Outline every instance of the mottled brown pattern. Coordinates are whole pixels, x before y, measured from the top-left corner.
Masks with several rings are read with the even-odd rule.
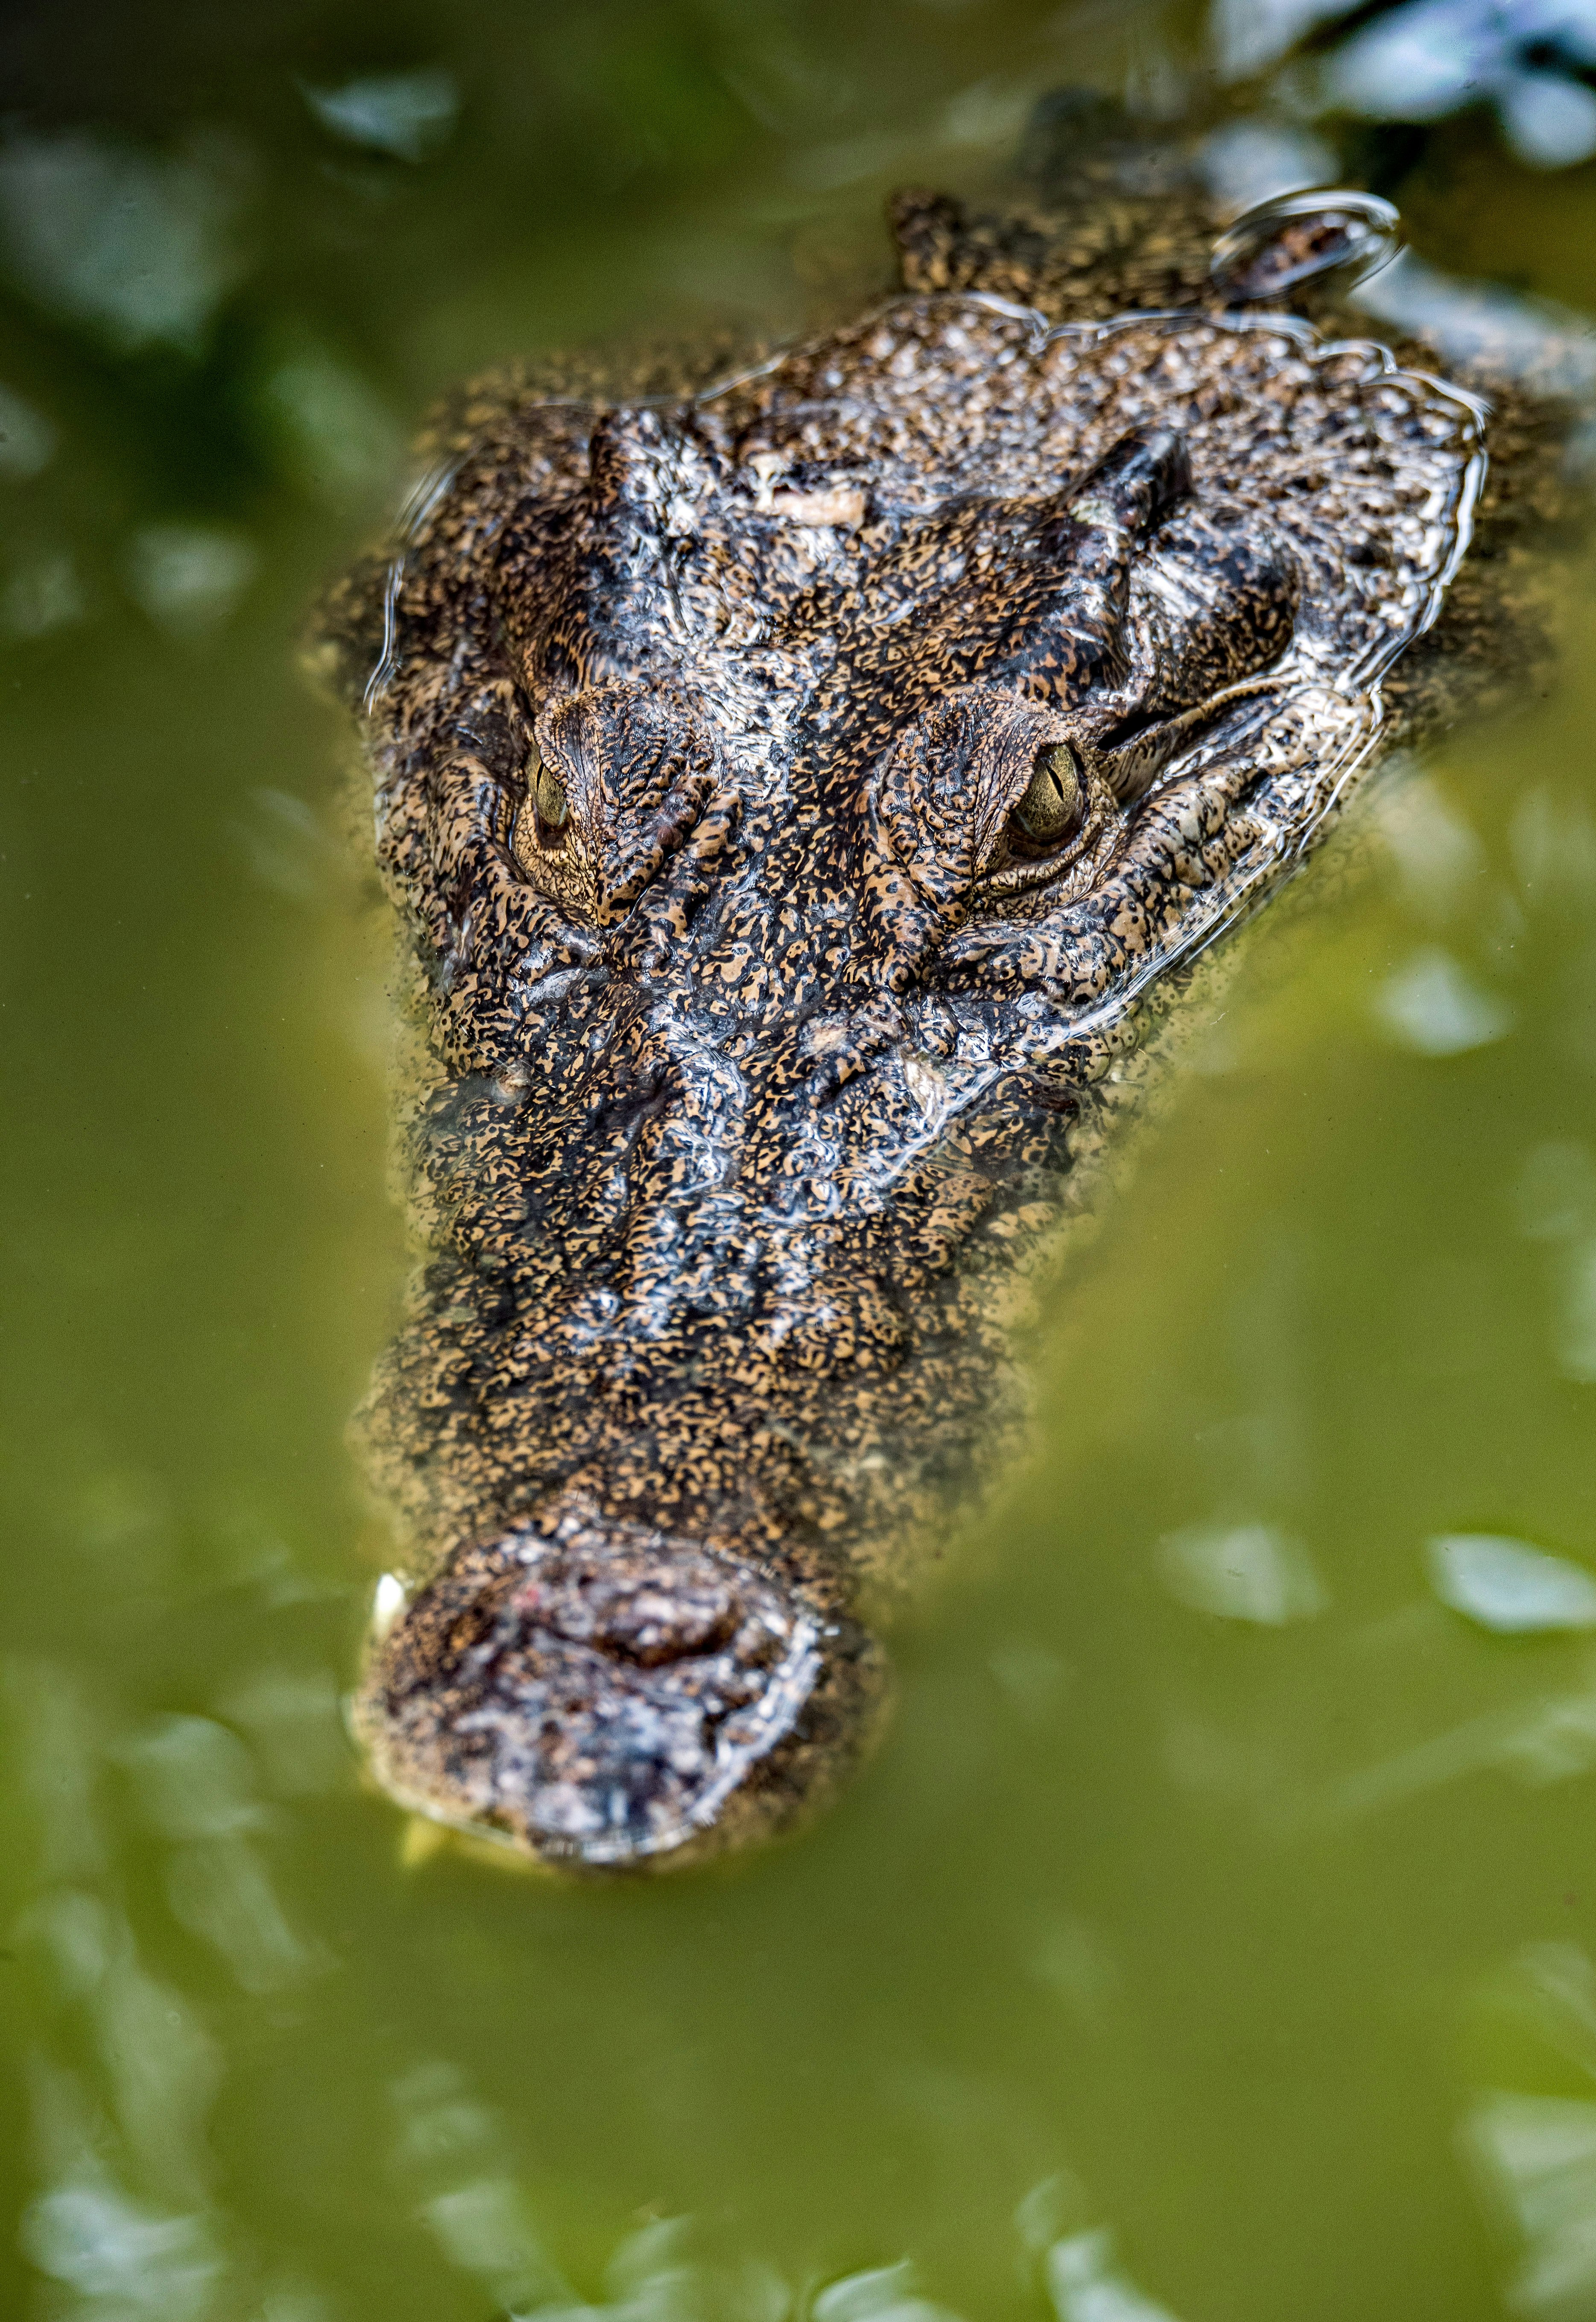
[[[871,1729],[881,1659],[856,1623],[858,1588],[976,1477],[1013,1420],[1004,1318],[1015,1269],[1065,1194],[1071,1150],[1142,996],[1290,866],[1371,759],[1383,672],[1434,615],[1480,480],[1478,407],[1363,341],[1324,340],[1290,316],[1230,308],[1205,275],[1214,222],[1191,197],[1142,181],[1077,218],[980,223],[927,197],[898,205],[910,295],[698,398],[647,407],[542,399],[515,384],[467,401],[397,561],[334,599],[325,650],[363,697],[380,864],[412,938],[433,1075],[413,1139],[420,1200],[434,1235],[409,1324],[383,1364],[363,1421],[376,1471],[406,1531],[412,1594],[372,1652],[360,1717],[378,1772],[406,1802],[563,1863],[677,1861],[783,1824],[834,1781]],[[1281,270],[1336,243],[1296,224]]]

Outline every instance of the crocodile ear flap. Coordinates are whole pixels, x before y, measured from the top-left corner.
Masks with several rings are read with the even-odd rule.
[[[1197,744],[1227,710],[1242,699],[1278,691],[1285,681],[1280,675],[1264,674],[1227,686],[1208,699],[1144,729],[1120,746],[1098,753],[1099,769],[1116,798],[1123,804],[1135,804],[1173,761]]]

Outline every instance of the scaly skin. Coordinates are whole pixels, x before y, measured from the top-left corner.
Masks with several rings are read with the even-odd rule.
[[[857,1617],[858,1591],[976,1479],[1013,1424],[1004,1324],[1017,1262],[1065,1197],[1072,1139],[1145,994],[1298,860],[1376,753],[1383,674],[1431,619],[1466,535],[1482,471],[1478,406],[1365,342],[1336,343],[1244,301],[1296,262],[1281,240],[1246,280],[1208,281],[1213,217],[1167,183],[1121,198],[1101,176],[1050,218],[979,222],[925,197],[898,205],[909,297],[696,398],[626,408],[505,388],[465,398],[443,467],[386,580],[368,568],[331,607],[324,652],[363,695],[379,862],[411,940],[433,1076],[412,1141],[433,1244],[410,1322],[382,1366],[364,1420],[374,1465],[410,1541],[410,1594],[371,1651],[358,1717],[378,1778],[410,1807],[575,1868],[662,1867],[784,1825],[834,1787],[873,1728],[885,1664]]]

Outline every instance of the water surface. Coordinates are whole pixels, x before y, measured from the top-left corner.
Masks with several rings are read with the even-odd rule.
[[[1579,57],[1533,67],[1566,95],[1560,152],[1505,49],[1487,102],[1411,123],[1324,110],[1269,11],[968,5],[254,6],[243,17],[141,5],[17,10],[0,33],[9,121],[0,139],[0,598],[7,1130],[4,1890],[5,2311],[82,2322],[453,2322],[593,2306],[643,2322],[924,2321],[1444,2322],[1596,2316],[1596,1519],[1589,1454],[1596,1371],[1596,566],[1570,542],[1556,685],[1453,737],[1371,802],[1373,871],[1360,886],[1313,879],[1244,935],[1237,980],[1100,1226],[1046,1276],[1032,1339],[1035,1442],[896,1634],[901,1706],[881,1756],[824,1825],[759,1860],[663,1884],[571,1890],[432,1851],[360,1785],[338,1716],[384,1539],[342,1446],[342,1423],[397,1314],[407,1256],[385,1190],[385,938],[378,900],[341,835],[342,727],[294,673],[304,607],[402,488],[406,429],[451,378],[515,353],[637,330],[779,337],[846,281],[886,281],[878,202],[895,180],[980,182],[1046,87],[1087,79],[1165,114],[1194,101],[1211,33],[1234,70],[1229,159],[1239,200],[1297,151],[1371,156],[1430,269],[1596,310],[1595,174],[1578,152]]]

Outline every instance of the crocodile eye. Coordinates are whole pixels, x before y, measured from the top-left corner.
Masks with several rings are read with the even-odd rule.
[[[1062,742],[1046,747],[1037,754],[1028,788],[1010,813],[1008,835],[1012,850],[1018,853],[1035,854],[1055,850],[1077,830],[1083,814],[1084,796],[1080,760],[1070,744]]]
[[[529,773],[529,793],[536,821],[538,841],[544,846],[559,846],[564,844],[565,828],[570,818],[570,800],[564,786],[543,762],[534,745]]]

